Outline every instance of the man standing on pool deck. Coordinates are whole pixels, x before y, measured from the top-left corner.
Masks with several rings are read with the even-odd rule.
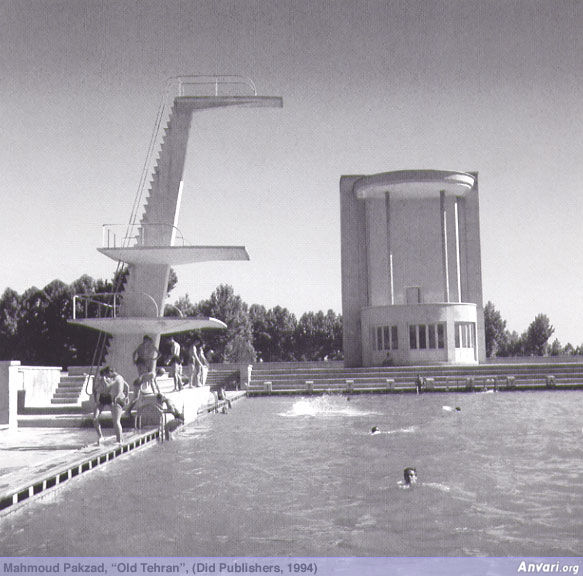
[[[208,375],[210,365],[204,353],[204,345],[201,343],[199,351],[199,358],[201,363],[200,372],[200,379],[199,377],[200,386],[205,386]]]
[[[191,369],[190,374],[190,387],[200,386],[200,376],[201,372],[202,364],[198,355],[197,346],[200,342],[199,338],[195,337],[189,348],[188,357],[188,361]]]
[[[147,335],[144,335],[142,343],[138,347],[133,354],[133,361],[136,366],[138,373],[138,377],[150,372],[155,374],[156,362],[160,355],[158,350],[155,346],[151,337]]]
[[[106,366],[100,372],[100,377],[96,378],[93,391],[93,397],[96,403],[94,414],[94,426],[98,435],[98,444],[103,443],[103,437],[99,419],[101,412],[105,409],[109,408],[111,412],[113,421],[113,425],[118,443],[122,443],[122,434],[121,417],[123,409],[127,399],[129,388],[123,377],[115,372],[110,368]]]
[[[168,362],[174,381],[174,390],[182,390],[182,378],[181,349],[180,344],[174,340],[175,339],[170,335],[169,342],[170,348]]]

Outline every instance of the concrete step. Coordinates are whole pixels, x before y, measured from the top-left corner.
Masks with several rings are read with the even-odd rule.
[[[372,383],[355,380],[351,383],[343,382],[323,382],[313,381],[311,385],[304,382],[294,382],[280,383],[276,381],[272,381],[271,385],[272,389],[292,389],[305,390],[310,386],[315,389],[335,389],[360,388],[385,389],[389,387],[394,388],[416,388],[416,383],[408,381],[396,380],[390,385],[384,382],[378,382]],[[441,381],[437,379],[433,381],[432,386],[438,388],[462,389],[467,387],[466,381]],[[496,381],[474,380],[472,386],[475,388],[496,388],[500,389],[508,387],[506,381]],[[539,386],[546,387],[547,383],[546,379],[514,379],[514,386]],[[554,387],[560,387],[583,388],[583,383],[579,382],[555,380]],[[252,391],[264,390],[268,384],[266,383],[252,383],[248,389]]]
[[[75,389],[82,390],[84,386],[84,382],[66,381],[62,381],[58,384],[57,389]]]
[[[79,398],[83,395],[86,377],[84,375],[72,374],[63,374],[51,400],[51,404],[55,405],[56,404],[79,404]]]
[[[91,366],[70,366],[67,373],[69,377],[82,377],[86,374],[90,374]]]
[[[456,371],[437,370],[413,371],[388,371],[378,372],[349,370],[340,372],[335,370],[327,372],[319,371],[307,371],[287,373],[272,373],[264,371],[260,374],[252,374],[252,383],[270,381],[275,382],[304,383],[307,379],[316,382],[339,382],[347,380],[377,382],[392,379],[396,381],[414,381],[418,374],[438,380],[450,381],[463,380],[469,377],[479,380],[490,378],[502,380],[507,376],[512,376],[518,379],[528,378],[539,379],[546,379],[547,375],[553,375],[556,380],[567,380],[574,383],[583,381],[583,371],[537,370],[533,369],[526,371],[522,370],[488,371],[483,370],[477,371],[472,370]]]
[[[69,398],[63,397],[59,397],[57,398],[53,398],[51,399],[51,403],[52,405],[65,404],[78,404],[79,400],[78,397],[73,397]]]
[[[473,366],[436,365],[408,366],[365,367],[345,368],[336,366],[328,368],[323,367],[254,369],[252,373],[256,375],[273,374],[280,374],[323,373],[368,372],[372,373],[387,372],[415,373],[419,372],[423,373],[427,371],[460,373],[473,372],[491,372],[526,371],[546,372],[556,370],[568,372],[583,372],[583,363],[562,363],[516,364],[484,364]]]
[[[574,379],[578,378],[583,380],[583,371],[577,372],[549,371],[534,371],[528,371],[456,372],[434,371],[417,372],[413,373],[393,372],[376,373],[366,372],[354,372],[350,371],[335,373],[309,372],[287,374],[273,373],[252,374],[252,380],[257,381],[276,380],[283,381],[287,380],[298,381],[310,379],[315,380],[342,379],[382,379],[386,378],[399,379],[415,379],[418,374],[426,377],[460,379],[471,377],[477,378],[494,377],[500,378],[508,375],[518,377],[544,377],[547,375],[553,375],[556,377],[573,378]]]
[[[79,414],[88,412],[81,405],[59,404],[51,404],[53,405],[42,407],[26,407],[19,411],[19,416],[46,415],[69,414]]]
[[[55,414],[51,415],[18,415],[18,427],[42,427],[65,428],[72,427],[77,428],[94,426],[91,416],[86,414]]]
[[[94,426],[92,414],[86,412],[83,414],[63,414],[41,415],[18,415],[18,427],[68,428],[85,428]],[[105,412],[100,417],[100,424],[102,428],[113,428],[113,423],[110,413]],[[123,429],[133,429],[134,423],[133,417],[124,416],[121,421]]]

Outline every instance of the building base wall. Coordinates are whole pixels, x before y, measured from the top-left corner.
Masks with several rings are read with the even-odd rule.
[[[185,425],[195,420],[201,411],[214,401],[214,396],[210,390],[210,386],[193,388],[187,388],[179,391],[163,392],[164,396],[170,401],[183,416]],[[138,414],[141,419],[141,427],[156,426],[160,424],[160,411],[157,406],[156,397],[152,394],[145,394],[140,406],[138,408]],[[169,419],[174,418],[169,414]]]
[[[469,303],[435,303],[431,304],[400,305],[367,307],[361,311],[361,325],[363,360],[362,366],[413,365],[436,365],[441,364],[464,365],[479,364],[479,343],[483,336],[480,332],[476,305]],[[456,339],[456,327],[460,323],[471,326],[472,337],[465,340],[461,338]],[[437,331],[437,325],[441,325],[443,331],[440,338]],[[411,327],[413,327],[415,347],[411,342]],[[421,325],[423,328],[424,335],[419,334]],[[433,330],[433,338],[428,334]]]

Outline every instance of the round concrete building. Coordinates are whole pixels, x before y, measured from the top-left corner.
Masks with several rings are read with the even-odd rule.
[[[431,170],[407,170],[364,176],[342,176],[340,183],[341,207],[342,295],[345,366],[449,364],[475,364],[485,358],[479,224],[478,173]]]

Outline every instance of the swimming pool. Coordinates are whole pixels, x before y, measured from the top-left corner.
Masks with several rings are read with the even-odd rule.
[[[212,415],[184,428],[172,442],[157,445],[110,463],[0,520],[0,556],[581,556],[583,527],[583,405],[580,391],[454,394],[329,396],[319,397],[256,398],[239,401],[228,415]],[[416,466],[421,484],[409,491],[398,487],[404,466]],[[371,426],[378,426],[382,433],[370,435]]]

